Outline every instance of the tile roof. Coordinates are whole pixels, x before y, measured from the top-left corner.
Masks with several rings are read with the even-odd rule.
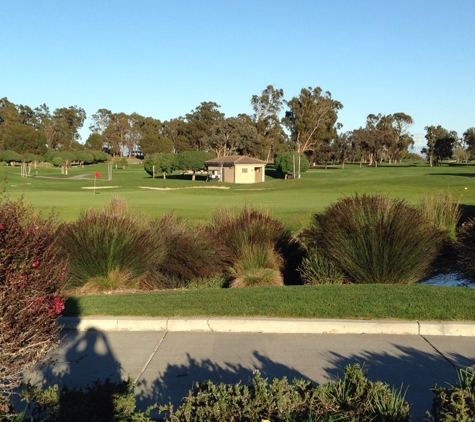
[[[225,157],[220,157],[205,161],[205,164],[209,165],[242,164],[258,164],[265,165],[266,163],[265,161],[246,156],[223,156]]]

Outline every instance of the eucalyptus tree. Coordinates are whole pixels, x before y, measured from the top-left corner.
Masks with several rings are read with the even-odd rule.
[[[286,101],[288,110],[283,121],[291,133],[291,139],[295,144],[296,152],[302,152],[313,151],[319,148],[324,139],[333,139],[337,131],[335,127],[338,116],[338,111],[344,106],[338,101],[332,99],[330,91],[323,93],[321,87],[312,88],[302,88],[299,97],[293,97],[290,101]]]
[[[440,162],[445,159],[451,158],[453,154],[453,148],[456,143],[458,138],[456,132],[447,130],[440,125],[436,126],[425,126],[426,133],[425,137],[427,141],[427,146],[420,151],[427,155],[430,166],[433,166],[434,162]]]
[[[466,130],[463,134],[463,135],[462,139],[464,144],[466,145],[467,149],[470,154],[471,155],[475,154],[475,127],[471,127]]]
[[[248,152],[251,146],[256,143],[257,135],[256,129],[247,115],[242,115],[242,114],[237,117],[231,117],[219,120],[215,123],[209,136],[206,142],[210,149],[214,151],[217,157],[240,154],[245,151]]]
[[[256,128],[257,135],[255,143],[255,152],[253,155],[268,162],[272,156],[282,148],[278,146],[285,142],[285,135],[281,123],[280,115],[284,105],[284,93],[282,89],[277,89],[272,85],[268,85],[262,92],[260,96],[254,94],[251,99],[251,104],[253,111],[252,118]]]
[[[206,142],[209,138],[216,123],[224,119],[224,114],[218,110],[220,107],[216,102],[202,102],[202,103],[185,116],[187,124],[186,127],[186,136],[191,147],[191,149],[198,151],[206,150],[208,146]]]
[[[164,137],[168,139],[172,142],[174,152],[179,152],[191,149],[188,141],[187,132],[187,124],[183,117],[178,117],[164,122],[162,127],[161,132]]]

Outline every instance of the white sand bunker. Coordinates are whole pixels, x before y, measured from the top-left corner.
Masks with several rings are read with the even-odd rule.
[[[120,188],[120,186],[103,186],[99,187],[81,187],[81,189],[93,190],[96,189],[105,189]]]
[[[191,189],[229,189],[229,187],[225,186],[196,186],[192,187],[176,188],[162,187],[164,188],[152,187],[148,187],[140,186],[138,187],[142,189],[157,190],[172,190]]]

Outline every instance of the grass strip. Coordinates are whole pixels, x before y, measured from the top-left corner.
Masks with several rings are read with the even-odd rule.
[[[419,285],[324,285],[314,286],[257,287],[238,289],[212,289],[163,291],[139,293],[72,296],[66,302],[65,316],[135,316],[158,317],[254,317],[363,319],[427,320],[462,321],[475,321],[475,289],[459,287],[450,287]]]

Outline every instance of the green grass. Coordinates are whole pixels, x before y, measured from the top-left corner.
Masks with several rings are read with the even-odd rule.
[[[218,206],[241,208],[246,204],[256,207],[268,208],[271,216],[280,219],[290,230],[296,230],[306,225],[313,213],[322,211],[326,206],[344,196],[356,193],[383,193],[392,198],[404,198],[411,204],[416,204],[424,194],[443,189],[450,191],[455,201],[460,199],[462,205],[475,206],[475,165],[445,165],[431,168],[426,164],[404,163],[400,165],[382,165],[377,168],[348,164],[343,168],[313,169],[303,174],[300,180],[273,179],[271,171],[267,174],[266,182],[262,184],[244,185],[209,183],[204,181],[204,176],[197,176],[203,180],[191,181],[191,175],[176,174],[164,180],[160,178],[153,179],[145,172],[141,164],[132,164],[123,169],[113,170],[113,180],[107,181],[107,165],[103,164],[91,166],[71,168],[68,176],[63,176],[58,168],[44,167],[38,168],[38,177],[21,178],[19,167],[0,166],[0,178],[6,180],[3,184],[6,193],[15,198],[22,194],[40,210],[47,212],[54,208],[62,219],[68,221],[73,220],[85,209],[103,207],[114,196],[120,196],[127,200],[131,209],[156,217],[170,211],[193,222],[205,221]],[[96,195],[90,188],[94,185],[94,171],[100,171],[104,177],[96,181]],[[205,187],[226,186],[230,189],[189,189],[193,187]],[[175,190],[155,190],[141,189],[145,186],[159,188],[180,188]],[[81,175],[87,175],[81,179],[73,178]]]
[[[173,317],[251,317],[320,318],[379,319],[419,320],[460,320],[475,321],[475,289],[456,287],[417,285],[322,285],[315,286],[258,287],[235,289],[214,289],[163,291],[150,293],[74,296],[68,299],[64,315],[73,316],[89,316],[98,315],[121,316]]]

